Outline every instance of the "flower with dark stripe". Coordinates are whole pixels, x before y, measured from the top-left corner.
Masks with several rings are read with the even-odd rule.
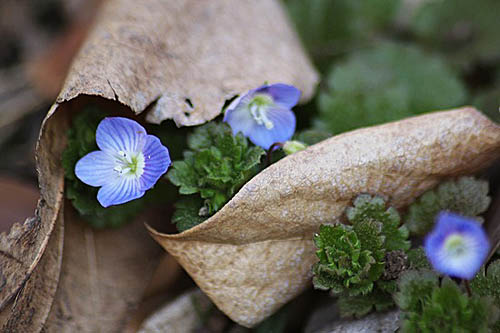
[[[162,145],[157,137],[147,134],[145,129],[138,123],[130,119],[119,117],[109,117],[104,119],[99,123],[96,133],[96,143],[100,150],[91,152],[80,159],[75,166],[75,174],[85,184],[100,188],[97,195],[97,200],[104,207],[125,203],[143,196],[167,170],[171,162],[168,149]]]
[[[252,90],[236,99],[229,105],[224,114],[224,121],[228,123],[235,135],[240,132],[245,136],[249,138],[252,143],[265,149],[269,149],[273,143],[281,143],[290,140],[295,131],[296,121],[295,115],[291,110],[298,102],[301,94],[299,90],[293,86],[279,83],[278,84],[264,85],[256,89]]]

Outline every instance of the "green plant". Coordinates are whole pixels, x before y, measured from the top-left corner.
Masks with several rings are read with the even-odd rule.
[[[405,224],[413,234],[420,235],[425,235],[433,228],[435,217],[439,211],[446,210],[458,213],[465,216],[472,217],[476,217],[486,211],[492,199],[488,195],[489,187],[487,181],[476,179],[472,177],[462,177],[456,180],[453,180],[442,183],[436,188],[425,193],[416,200],[409,208],[408,213],[405,217]]]
[[[439,278],[435,273],[427,270],[407,271],[401,277],[398,284],[399,290],[394,297],[396,303],[402,311],[401,317],[402,321],[401,332],[487,332],[489,327],[496,319],[498,311],[490,299],[477,296],[468,297],[457,284],[447,277],[439,285]]]
[[[193,224],[192,218],[195,211],[202,212],[201,217],[210,216],[220,209],[236,192],[239,188],[259,171],[259,165],[261,158],[265,153],[263,149],[249,144],[246,138],[239,133],[235,137],[227,124],[212,122],[197,128],[188,137],[188,149],[184,153],[184,159],[173,162],[172,168],[167,174],[168,179],[175,185],[179,187],[179,194],[191,196],[183,199],[183,203],[177,206],[185,211],[189,208],[189,214],[176,212],[174,217],[175,223],[183,228]],[[187,203],[188,199],[201,203],[197,198],[202,198],[203,202],[196,208],[195,202]],[[198,218],[194,221],[202,221],[203,219]]]

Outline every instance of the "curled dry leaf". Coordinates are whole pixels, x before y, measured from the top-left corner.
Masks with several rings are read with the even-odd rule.
[[[362,129],[336,136],[283,159],[261,172],[244,186],[225,207],[205,222],[185,232],[175,235],[163,234],[150,230],[153,237],[170,253],[174,256],[218,307],[238,323],[251,328],[310,285],[311,267],[316,260],[312,237],[322,223],[331,223],[341,218],[347,205],[360,193],[378,194],[388,198],[391,206],[403,207],[425,191],[436,185],[444,178],[473,173],[487,166],[500,156],[500,128],[471,107],[435,113],[378,126]]]
[[[31,315],[35,320],[28,331],[36,331],[47,316],[46,307],[38,304],[38,294],[30,288],[40,283],[36,269],[46,249],[58,248],[57,237],[51,236],[63,204],[64,176],[60,161],[71,114],[85,99],[82,95],[98,96],[116,101],[138,113],[151,106],[145,120],[155,123],[172,118],[179,126],[200,124],[217,116],[226,99],[260,85],[264,82],[285,82],[296,86],[303,91],[302,99],[308,99],[313,93],[318,77],[304,53],[278,1],[260,0],[239,2],[237,7],[231,0],[211,1],[184,0],[176,1],[161,1],[109,0],[104,3],[94,26],[78,55],[74,60],[61,93],[43,123],[37,149],[37,158],[41,196],[36,216],[0,235],[0,325],[7,323],[13,327],[25,328],[21,322]],[[87,239],[72,233],[79,228],[75,219],[66,215],[63,222],[66,226],[62,272],[53,305],[44,329],[92,331],[102,323],[101,329],[119,330],[125,314],[132,310],[143,289],[134,287],[121,302],[99,285],[100,298],[93,298],[97,289],[84,293],[91,288],[83,275],[92,272],[90,265],[83,268],[75,256],[81,248],[85,248]],[[100,274],[106,276],[120,271],[116,279],[134,279],[146,285],[148,277],[138,269],[122,266],[106,270],[97,262]],[[14,306],[13,301],[34,294],[30,310],[13,317],[8,310]],[[107,313],[108,322],[104,323],[93,311],[107,312],[105,305],[112,301],[117,303],[116,307]],[[129,260],[139,260],[151,254],[149,244],[144,251],[133,251]],[[113,251],[103,244],[120,242],[118,231],[115,237],[102,238],[102,251]],[[82,291],[73,297],[82,297],[81,301],[68,296],[72,290]],[[55,262],[62,262],[60,251]],[[105,279],[104,285],[110,285],[110,279]],[[74,272],[81,272],[83,276],[76,276]],[[119,251],[115,248],[110,257]],[[51,284],[56,280],[46,280]]]
[[[122,332],[130,318],[130,312],[135,310],[143,295],[156,266],[160,248],[152,241],[139,220],[118,230],[95,230],[88,226],[78,218],[73,210],[69,209],[65,216],[65,238],[60,281],[50,314],[44,326],[46,332]]]
[[[267,82],[283,82],[297,86],[302,92],[302,99],[309,99],[314,91],[318,76],[305,56],[296,36],[290,26],[278,0],[259,0],[234,2],[230,0],[214,1],[181,0],[171,1],[161,1],[112,0],[104,3],[98,23],[76,59],[57,102],[61,103],[82,94],[95,95],[118,101],[139,113],[152,104],[152,108],[146,118],[149,122],[158,123],[166,119],[173,119],[178,126],[201,124],[216,117],[227,99]]]
[[[1,315],[6,317],[0,320],[2,332],[37,332],[41,331],[50,312],[56,292],[59,280],[61,266],[64,230],[63,210],[61,209],[54,228],[47,246],[40,261],[35,268],[28,279],[17,294],[15,300],[10,304],[10,308],[5,309]]]
[[[41,195],[35,217],[27,219],[24,224],[15,224],[8,233],[0,233],[0,310],[4,309],[16,296],[33,272],[40,261],[46,248],[55,225],[63,197],[63,172],[59,162],[63,147],[63,141],[58,139],[58,131],[64,131],[66,122],[64,116],[59,116],[58,127],[52,123],[44,121],[38,142],[37,153],[37,166]]]

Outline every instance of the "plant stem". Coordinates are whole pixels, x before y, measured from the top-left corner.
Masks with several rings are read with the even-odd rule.
[[[276,142],[271,145],[267,152],[267,163],[266,167],[270,165],[272,161],[272,152],[277,148],[282,148],[284,144],[280,142]]]
[[[469,280],[465,279],[464,280],[463,279],[465,286],[468,296],[471,297],[472,295],[471,289],[470,287]]]

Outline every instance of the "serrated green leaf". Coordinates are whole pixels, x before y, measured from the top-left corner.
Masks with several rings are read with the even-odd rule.
[[[330,289],[335,294],[339,294],[343,293],[353,296],[361,294],[367,294],[372,291],[374,282],[379,278],[383,271],[384,265],[382,261],[384,252],[377,247],[382,246],[383,241],[380,237],[380,225],[374,223],[366,222],[361,225],[359,229],[364,231],[366,248],[358,238],[357,233],[352,227],[340,224],[335,226],[323,225],[320,228],[320,233],[314,236],[314,242],[319,251],[316,252],[320,261],[313,266],[313,272],[314,276],[313,281],[315,288],[326,290]],[[371,246],[375,248],[373,251],[368,248]]]
[[[361,127],[384,123],[435,110],[454,107],[464,103],[466,95],[465,88],[450,67],[440,57],[428,55],[415,47],[389,43],[383,43],[374,48],[356,53],[344,62],[334,67],[328,76],[329,90],[319,95],[319,116],[315,122],[316,128],[330,131],[335,134]]]
[[[394,303],[391,294],[384,292],[376,287],[371,293],[365,295],[349,296],[343,296],[339,297],[338,302],[341,317],[346,317],[350,316],[361,317],[367,314],[373,310],[380,311],[384,311],[394,306]]]
[[[468,297],[453,280],[445,277],[440,286],[438,277],[435,273],[427,270],[409,271],[402,275],[398,284],[399,292],[395,294],[394,299],[402,311],[401,317],[402,321],[401,332],[488,332],[488,326],[493,324],[497,318],[498,310],[493,304],[490,298],[486,298],[475,295]]]
[[[240,134],[234,136],[228,124],[212,122],[197,128],[188,137],[188,146],[190,150],[184,152],[184,159],[173,163],[172,168],[167,174],[167,178],[174,184],[179,187],[179,193],[185,195],[199,194],[201,198],[205,199],[198,208],[207,207],[209,216],[219,210],[239,189],[242,185],[258,172],[258,166],[262,157],[265,153],[262,148],[249,145],[247,139]]]
[[[408,258],[409,268],[412,270],[428,269],[431,270],[432,268],[428,260],[424,250],[423,247],[417,247],[419,248],[410,249],[407,254]]]
[[[432,271],[428,270],[412,270],[410,271],[406,271],[399,279],[398,284],[399,292],[394,295],[394,299],[399,308],[404,311],[413,312],[421,312],[423,304],[422,304],[421,299],[425,299],[431,295],[433,290],[439,284],[438,275]]]
[[[462,177],[457,180],[445,182],[439,185],[436,189],[426,192],[411,205],[405,218],[405,224],[412,233],[418,235],[424,235],[430,231],[434,225],[435,217],[440,211],[445,210],[455,212],[468,217],[476,217],[486,211],[492,199],[488,196],[489,186],[487,181],[476,179],[472,177]]]
[[[346,211],[347,218],[354,226],[365,221],[375,221],[381,224],[381,233],[384,237],[384,242],[383,247],[386,251],[403,250],[407,251],[410,247],[410,243],[408,240],[409,233],[406,227],[400,225],[401,220],[398,212],[392,207],[386,208],[385,201],[380,197],[373,197],[366,194],[362,194],[357,197],[353,203],[353,207],[349,207]]]
[[[200,207],[203,207],[203,200],[196,196],[189,196],[178,201],[175,205],[175,211],[172,217],[172,223],[176,224],[178,231],[181,232],[189,229],[203,222],[208,217],[200,216]]]

